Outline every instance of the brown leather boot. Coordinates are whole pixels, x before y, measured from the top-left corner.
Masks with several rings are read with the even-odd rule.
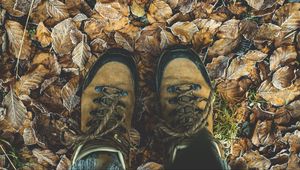
[[[81,110],[81,129],[86,135],[82,138],[84,141],[77,149],[73,157],[72,163],[74,163],[78,160],[83,158],[88,155],[94,153],[115,153],[122,164],[123,169],[128,168],[130,146],[131,146],[129,134],[132,131],[131,126],[132,115],[135,108],[135,96],[137,92],[137,75],[136,66],[132,54],[122,49],[111,49],[98,59],[89,72],[82,87]],[[107,156],[102,156],[103,160],[99,159],[100,163],[96,163],[100,165],[107,160]]]
[[[193,50],[182,46],[176,46],[165,51],[160,57],[157,69],[156,82],[156,87],[157,91],[160,96],[160,102],[161,112],[159,116],[161,118],[162,122],[159,129],[169,136],[178,139],[168,145],[171,148],[167,151],[171,160],[174,159],[174,152],[179,148],[188,145],[188,139],[194,135],[203,128],[207,128],[212,134],[212,128],[213,120],[210,110],[212,99],[212,86],[205,67],[200,58]]]

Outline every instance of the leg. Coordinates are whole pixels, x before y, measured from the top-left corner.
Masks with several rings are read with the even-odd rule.
[[[159,60],[156,78],[156,89],[160,96],[161,115],[159,115],[161,119],[161,123],[159,127],[161,134],[166,136],[161,138],[168,138],[169,140],[165,141],[167,149],[166,166],[172,169],[200,169],[213,168],[222,169],[223,165],[217,147],[211,137],[213,121],[211,117],[212,89],[211,83],[206,70],[198,55],[193,51],[187,48],[180,46],[182,47],[174,47],[164,52],[161,56]]]
[[[125,50],[119,49],[111,49],[98,59],[89,72],[86,77],[82,87],[81,110],[81,131],[85,134],[78,138],[77,148],[73,156],[72,163],[73,164],[72,169],[116,169],[126,169],[129,165],[129,153],[131,144],[129,135],[132,131],[131,124],[132,115],[135,108],[135,98],[137,86],[137,73],[135,63],[131,54]]]

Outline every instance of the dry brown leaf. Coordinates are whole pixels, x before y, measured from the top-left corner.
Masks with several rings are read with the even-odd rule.
[[[283,89],[289,87],[296,78],[296,73],[295,75],[296,70],[294,70],[294,68],[290,66],[286,66],[279,68],[273,75],[272,80],[273,86],[277,88],[278,89]]]
[[[24,127],[25,127],[23,131],[23,135],[21,136],[23,136],[24,144],[27,145],[33,145],[37,143],[37,139],[36,137],[35,130],[33,128],[32,121],[31,121],[28,119],[27,118],[24,122]]]
[[[251,141],[256,146],[272,144],[274,141],[275,137],[272,133],[271,131],[272,125],[272,121],[264,121],[258,120],[255,127]]]
[[[148,11],[150,12],[147,15],[147,17],[150,23],[159,22],[164,22],[171,17],[173,13],[172,14],[172,9],[170,7],[165,1],[161,0],[154,0],[150,5]]]
[[[75,44],[73,44],[71,40],[70,35],[71,30],[75,30],[77,29],[75,23],[71,20],[73,19],[69,18],[65,20],[56,25],[52,30],[51,36],[52,38],[52,46],[55,52],[59,54],[60,55],[68,54],[72,52],[72,51],[75,46]]]
[[[208,56],[210,57],[214,57],[222,55],[226,55],[230,53],[231,52],[236,48],[240,41],[240,39],[238,38],[236,39],[220,39],[214,42],[212,46],[208,48]]]
[[[134,50],[134,41],[127,36],[121,33],[117,32],[114,35],[114,39],[118,45],[127,50],[133,52]]]
[[[69,13],[65,4],[62,2],[58,0],[49,0],[46,5],[47,11],[50,17],[51,17],[57,21],[61,21],[69,17]]]
[[[228,57],[222,56],[220,56],[216,58],[213,58],[212,62],[206,65],[208,66],[206,67],[210,76],[210,77],[212,80],[223,77],[225,73],[225,69],[229,66],[229,62],[230,58]]]
[[[33,58],[32,63],[33,64],[39,65],[40,64],[44,65],[45,68],[49,70],[49,74],[56,75],[60,75],[61,71],[61,66],[59,64],[55,55],[49,53],[45,53],[41,52],[43,53],[39,53]]]
[[[121,4],[117,2],[105,3],[97,2],[95,6],[95,10],[105,19],[107,19],[113,21],[119,20],[123,17],[127,17],[129,14],[129,9],[127,5],[121,5]]]
[[[192,22],[178,22],[174,24],[173,24],[170,29],[171,29],[172,33],[180,39],[183,43],[187,43],[191,41],[193,37],[194,34],[199,31],[199,30],[196,24]]]
[[[246,91],[247,91],[250,84],[251,84],[251,80],[247,79],[243,79],[239,81],[235,80],[226,80],[222,82],[217,85],[217,90],[223,99],[224,99],[230,103],[236,103],[244,99]]]
[[[59,159],[57,155],[56,155],[50,150],[41,150],[36,148],[32,150],[33,155],[37,158],[39,163],[43,163],[46,162],[51,165],[54,166],[56,166]]]
[[[92,39],[92,40],[98,37],[101,38],[103,38],[103,30],[106,24],[106,23],[100,20],[101,21],[92,18],[90,19],[89,20],[85,22],[84,27],[84,31],[86,32],[90,39]]]
[[[300,26],[300,3],[288,3],[278,9],[273,16],[273,21],[277,22],[277,23],[281,28],[283,32],[289,33],[299,28]]]
[[[152,170],[164,170],[164,169],[163,165],[153,162],[148,162],[138,167],[137,170],[149,170],[147,169]]]
[[[12,88],[4,98],[3,103],[4,108],[5,106],[7,110],[7,114],[6,112],[8,122],[10,122],[14,128],[18,130],[23,124],[24,121],[26,117],[27,110],[22,101],[20,100],[19,99],[13,90]]]
[[[14,6],[17,0],[1,0],[0,2],[3,8],[8,11],[8,13],[12,15],[17,17],[21,17],[22,16],[26,14],[21,11],[15,9]]]
[[[96,38],[90,43],[92,51],[97,53],[101,53],[106,49],[108,48],[107,42],[104,40],[100,38]]]
[[[295,119],[300,117],[300,100],[297,100],[293,102],[288,105],[287,106],[288,109],[291,116]]]
[[[217,34],[218,38],[222,39],[226,38],[227,39],[237,39],[240,34],[239,28],[240,20],[232,19],[230,20],[229,20],[225,22],[219,27],[218,32]]]
[[[82,70],[86,67],[84,67],[88,59],[92,56],[90,47],[89,46],[87,43],[87,39],[85,35],[82,38],[82,40],[74,49],[72,53],[72,59],[75,64],[81,69],[79,70]]]
[[[137,39],[135,47],[137,51],[150,53],[154,55],[159,55],[160,51],[160,42],[159,40],[161,28],[159,28],[163,26],[157,24],[153,24],[144,28],[141,33],[139,38]]]
[[[258,151],[251,151],[244,154],[243,158],[245,159],[247,163],[249,168],[268,169],[271,165],[271,164],[270,160],[265,157],[262,155],[260,155]]]
[[[197,19],[193,21],[197,26],[199,30],[199,31],[194,34],[193,39],[193,45],[195,49],[200,49],[206,47],[208,47],[213,41],[214,36],[217,32],[222,23],[214,20],[208,19]]]
[[[30,95],[31,90],[37,89],[42,82],[43,82],[45,75],[49,74],[49,70],[44,67],[44,66],[40,64],[31,72],[21,77],[20,80],[16,82],[16,88],[15,86],[16,92],[16,94],[22,99],[26,99],[26,97]]]
[[[236,139],[232,144],[231,151],[231,155],[232,153],[233,158],[236,158],[242,155],[251,149],[253,145],[252,145],[251,141],[247,138],[243,138],[239,139]]]
[[[270,103],[275,106],[282,106],[287,104],[291,101],[295,99],[295,97],[299,96],[300,94],[300,87],[299,85],[295,83],[289,87],[281,90],[274,87],[271,81],[267,80],[260,85],[260,86],[258,90],[258,95],[260,96]]]
[[[275,71],[278,68],[283,65],[286,65],[287,63],[291,63],[296,61],[297,54],[296,50],[294,46],[288,46],[286,47],[281,47],[277,48],[271,56],[270,59],[270,69],[271,71]]]
[[[266,56],[267,58],[267,54],[261,52],[256,50],[251,50],[253,51],[250,51],[242,57],[237,57],[232,60],[227,70],[226,74],[226,78],[229,79],[236,79],[236,80],[243,76],[249,76],[256,67],[256,63],[262,61]]]
[[[178,43],[176,39],[173,34],[165,30],[166,29],[161,28],[160,35],[160,47],[162,50],[166,48],[176,44]]]
[[[76,95],[76,93],[78,89],[79,81],[79,76],[72,78],[69,82],[65,84],[63,88],[61,90],[61,96],[63,103],[64,106],[70,113],[76,105],[80,102],[80,98]]]
[[[145,15],[146,14],[145,9],[145,4],[139,4],[135,1],[137,0],[133,0],[131,5],[130,8],[132,14],[138,17],[141,17]]]
[[[58,77],[53,77],[45,80],[44,81],[41,85],[40,92],[41,95],[42,93],[46,88],[47,90],[47,86],[48,87],[57,80],[58,80]]]
[[[49,46],[52,41],[51,34],[51,33],[48,29],[43,23],[44,22],[40,22],[38,25],[36,32],[36,37],[39,42],[40,42],[42,47],[46,47]]]
[[[63,155],[60,160],[56,168],[56,170],[69,170],[69,169],[71,166],[71,161],[64,155]]]
[[[262,49],[266,47],[267,46],[271,45],[275,39],[279,37],[280,35],[281,28],[279,26],[269,23],[263,23],[259,28],[256,34],[253,39],[255,45],[258,49]]]
[[[248,4],[250,6],[256,10],[261,10],[272,7],[276,2],[276,0],[246,0],[246,1]]]
[[[9,50],[16,58],[19,56],[19,52],[21,49],[22,40],[24,28],[21,24],[15,21],[7,20],[5,26],[5,28],[7,32],[9,43]],[[25,30],[26,32],[24,39],[24,40],[20,57],[20,59],[24,60],[29,58],[31,53],[31,41],[27,32],[27,30]]]
[[[186,14],[192,11],[195,6],[197,2],[197,0],[178,0],[179,2],[178,1],[179,10],[181,13]]]
[[[297,153],[292,153],[290,156],[288,163],[288,165],[286,169],[289,170],[293,170],[300,169],[300,158]]]

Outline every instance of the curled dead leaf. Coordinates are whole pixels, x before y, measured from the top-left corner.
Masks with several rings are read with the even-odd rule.
[[[24,121],[26,117],[27,110],[22,101],[18,98],[13,89],[11,89],[8,94],[4,97],[3,104],[5,108],[6,106],[7,112],[7,114],[6,112],[8,122],[10,122],[14,128],[18,130],[23,124]]]
[[[141,17],[145,15],[146,14],[145,9],[145,4],[141,3],[143,4],[139,4],[135,1],[137,0],[133,0],[131,5],[130,7],[132,14],[138,17]]]
[[[31,90],[37,89],[42,82],[43,82],[44,78],[49,72],[49,70],[44,67],[44,66],[40,64],[31,72],[21,77],[19,81],[16,82],[16,87],[15,85],[16,93],[21,99],[25,99],[26,97],[30,95]]]
[[[194,34],[199,31],[199,30],[196,24],[192,22],[178,22],[174,24],[173,24],[170,29],[171,29],[172,33],[180,39],[183,43],[187,43],[191,41],[193,37]]]
[[[245,159],[247,163],[249,168],[268,169],[271,165],[271,164],[270,160],[265,157],[262,155],[260,155],[258,151],[251,151],[244,154],[243,158]]]
[[[121,33],[117,32],[114,34],[114,38],[117,44],[123,48],[129,51],[133,52],[134,50],[134,40],[133,40],[129,37]]]
[[[31,41],[27,32],[27,30],[24,31],[26,31],[24,39],[24,42],[22,42],[23,36],[24,27],[19,23],[15,21],[7,20],[5,24],[5,27],[7,32],[9,44],[9,50],[14,56],[15,58],[20,57],[20,59],[27,59],[30,57],[31,51]],[[19,53],[21,49],[21,55],[19,56]],[[21,44],[23,43],[22,50],[21,48]]]
[[[56,170],[68,170],[71,166],[71,161],[64,155],[63,155],[60,160],[56,168]]]
[[[42,47],[46,47],[49,46],[52,41],[51,34],[51,33],[48,29],[43,23],[44,22],[40,22],[38,25],[36,32],[36,37],[39,42],[40,42]]]
[[[300,94],[300,86],[296,84],[294,84],[286,88],[280,90],[273,86],[272,82],[269,80],[265,80],[261,85],[258,90],[258,95],[260,96],[275,106],[282,106],[287,104],[291,101],[295,99],[295,97],[299,96]]]
[[[225,22],[219,27],[218,32],[217,34],[218,38],[223,39],[221,38],[233,39],[237,39],[240,34],[239,26],[240,22],[240,20],[232,19],[230,20],[229,20]]]
[[[90,39],[92,39],[92,40],[98,37],[100,38],[103,37],[103,30],[106,24],[106,23],[100,20],[101,21],[92,18],[90,19],[89,20],[85,22],[84,27],[84,31],[86,32]]]
[[[97,2],[94,8],[104,19],[113,20],[115,21],[121,19],[123,17],[127,17],[129,14],[129,9],[127,5],[122,5],[118,2],[114,2],[106,3]]]
[[[56,25],[52,30],[51,36],[52,38],[52,46],[55,52],[59,54],[60,55],[68,54],[71,53],[71,52],[75,46],[75,44],[73,44],[71,40],[70,35],[71,30],[75,30],[77,29],[75,23],[71,20],[73,19],[69,18],[65,20]]]
[[[294,46],[284,46],[286,47],[281,47],[277,48],[271,56],[270,59],[270,69],[271,71],[275,71],[278,68],[283,65],[283,66],[289,63],[291,63],[296,62],[297,54],[296,50]]]
[[[246,0],[246,1],[248,4],[250,6],[256,10],[262,10],[273,6],[276,2],[276,0]]]
[[[164,22],[171,17],[173,13],[172,14],[172,9],[170,7],[165,1],[161,0],[154,0],[150,5],[148,11],[149,9],[149,14],[148,12],[147,17],[150,23],[159,22]]]
[[[222,82],[217,85],[217,90],[223,99],[224,99],[230,103],[234,104],[244,99],[246,91],[247,91],[250,84],[251,84],[251,80],[247,79],[244,79],[240,80],[226,80]]]
[[[83,37],[82,35],[82,40],[74,49],[72,53],[72,59],[75,64],[81,69],[79,70],[83,70],[86,63],[89,57],[90,58],[92,56],[90,47],[89,46],[87,43],[87,39],[85,35]]]
[[[255,127],[251,141],[256,146],[272,144],[275,138],[274,133],[273,135],[271,130],[272,128],[272,121],[264,121],[258,120]]]
[[[220,56],[216,58],[213,58],[212,62],[206,65],[208,66],[206,67],[211,78],[211,79],[215,79],[225,76],[224,73],[225,73],[225,69],[229,66],[229,62],[230,58],[228,57],[222,56]]]
[[[233,51],[237,46],[239,44],[240,40],[239,38],[235,39],[220,39],[214,42],[212,46],[208,48],[208,56],[210,57],[214,57],[222,55],[226,55]]]
[[[33,155],[37,158],[39,163],[43,163],[45,162],[53,166],[56,166],[57,164],[58,159],[59,159],[57,155],[56,155],[50,150],[41,150],[36,148],[32,150]]]
[[[27,118],[24,122],[24,125],[25,127],[23,131],[23,135],[21,136],[23,136],[24,144],[27,145],[33,145],[37,143],[37,140],[34,128],[33,129],[32,121],[31,121],[28,119]]]
[[[51,0],[47,1],[46,5],[47,11],[50,17],[51,17],[56,21],[61,21],[69,17],[69,13],[67,8],[65,4],[62,2],[58,0]]]
[[[263,23],[258,29],[258,30],[253,39],[254,43],[254,44],[258,49],[262,49],[271,45],[275,39],[279,37],[280,35],[281,28],[278,26],[274,24],[268,23]]]
[[[300,100],[297,100],[293,102],[288,105],[287,106],[288,110],[289,109],[290,114],[294,119],[295,117],[295,119],[300,117]]]
[[[177,40],[172,33],[169,32],[164,29],[161,29],[160,34],[160,47],[162,50],[173,45],[177,44]]]
[[[42,64],[45,68],[49,70],[49,74],[55,75],[59,75],[61,72],[61,66],[59,64],[55,55],[48,53],[39,53],[33,58],[32,63],[37,65]]]
[[[80,98],[76,95],[77,89],[78,91],[79,77],[74,77],[67,83],[64,86],[61,90],[61,96],[63,103],[64,106],[70,113],[76,105],[80,102]]]
[[[197,0],[178,0],[179,11],[184,14],[186,14],[192,11],[195,6],[195,5],[197,2]]]
[[[279,68],[273,75],[272,80],[273,86],[277,88],[278,89],[283,89],[289,87],[296,78],[296,76],[294,68],[290,66],[286,66]]]

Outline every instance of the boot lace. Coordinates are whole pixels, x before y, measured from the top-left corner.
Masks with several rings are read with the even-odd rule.
[[[171,136],[175,137],[179,137],[190,136],[196,133],[197,131],[205,126],[207,121],[208,113],[207,109],[209,104],[208,103],[209,99],[200,96],[196,96],[193,92],[202,88],[199,84],[181,84],[179,85],[173,85],[168,87],[167,90],[170,93],[174,93],[177,95],[173,98],[169,99],[169,104],[177,105],[175,110],[171,113],[173,117],[171,122],[168,127],[165,122],[160,125],[160,129],[164,132]],[[206,106],[204,110],[200,109],[197,105],[200,101],[205,101],[207,102]]]

